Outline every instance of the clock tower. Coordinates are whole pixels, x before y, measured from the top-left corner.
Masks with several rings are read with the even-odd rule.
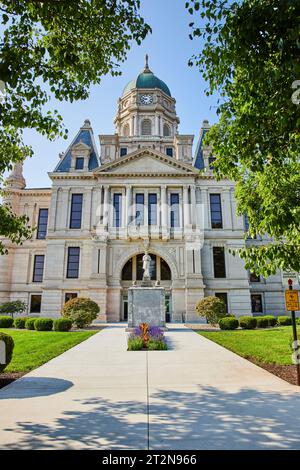
[[[188,162],[192,162],[192,150],[193,136],[189,135],[181,136],[178,132],[179,119],[176,113],[176,100],[172,97],[168,86],[151,71],[148,64],[148,55],[146,55],[144,69],[136,78],[128,83],[124,89],[121,97],[118,101],[118,108],[115,120],[115,136],[100,136],[101,150],[101,163],[107,163],[126,155],[141,148],[150,148],[166,154],[171,157]]]

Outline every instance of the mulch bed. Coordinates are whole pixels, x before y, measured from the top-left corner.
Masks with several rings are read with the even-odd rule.
[[[4,372],[0,374],[0,389],[11,383],[21,377],[25,374],[25,372],[21,372],[9,373]]]
[[[257,361],[252,358],[246,358],[255,364],[273,374],[286,381],[290,383],[290,384],[297,385],[297,375],[296,366],[294,365],[283,365],[269,364],[261,363]]]

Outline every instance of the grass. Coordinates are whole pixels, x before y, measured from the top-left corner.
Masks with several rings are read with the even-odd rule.
[[[66,332],[45,331],[41,332],[35,331],[6,329],[0,329],[0,332],[8,334],[13,338],[15,344],[12,361],[4,371],[5,372],[28,372],[38,367],[76,345],[87,339],[96,333],[98,331]]]
[[[281,327],[269,329],[247,330],[220,331],[210,332],[198,331],[198,333],[209,339],[247,359],[253,359],[258,362],[269,364],[288,365],[292,364],[292,353],[290,345],[293,337],[291,325],[285,327]],[[298,328],[298,336],[300,336],[300,328]]]

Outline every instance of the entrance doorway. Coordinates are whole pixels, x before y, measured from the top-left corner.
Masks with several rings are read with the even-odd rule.
[[[123,311],[122,320],[127,321],[128,319],[128,299],[127,295],[123,295]]]

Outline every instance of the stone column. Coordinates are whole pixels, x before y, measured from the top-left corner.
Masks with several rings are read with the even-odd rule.
[[[122,221],[121,225],[123,229],[126,228],[127,223],[126,222],[127,215],[126,208],[126,194],[125,192],[126,188],[124,188],[124,190],[122,193],[121,201],[122,199],[121,206],[121,221]]]
[[[90,223],[91,205],[91,201],[92,193],[90,189],[83,193],[83,198],[84,198],[83,202],[82,213],[82,224],[83,230],[90,230]]]
[[[208,192],[207,188],[203,188],[202,190],[201,188],[201,196],[203,215],[204,229],[208,229],[210,228],[209,219],[209,207],[208,196]]]
[[[184,214],[184,226],[186,226],[190,225],[190,209],[188,193],[189,189],[188,186],[184,186],[183,189],[183,196]]]
[[[126,188],[126,219],[125,226],[129,227],[128,226],[131,220],[131,212],[132,194],[132,187],[131,185],[127,185]]]
[[[159,135],[159,118],[157,114],[156,113],[155,120],[155,135]]]
[[[232,218],[232,212],[230,196],[230,189],[224,189],[222,194],[221,192],[221,206],[222,214],[223,228],[232,230],[233,229]]]
[[[196,224],[196,198],[195,189],[195,185],[191,185],[190,187],[191,197],[191,222],[192,224]]]
[[[104,195],[103,214],[103,225],[108,227],[109,221],[109,187],[110,186],[106,185],[104,187]]]
[[[167,191],[167,187],[166,185],[162,185],[161,188],[161,210],[162,230],[165,231],[166,231],[168,227],[168,210]]]

